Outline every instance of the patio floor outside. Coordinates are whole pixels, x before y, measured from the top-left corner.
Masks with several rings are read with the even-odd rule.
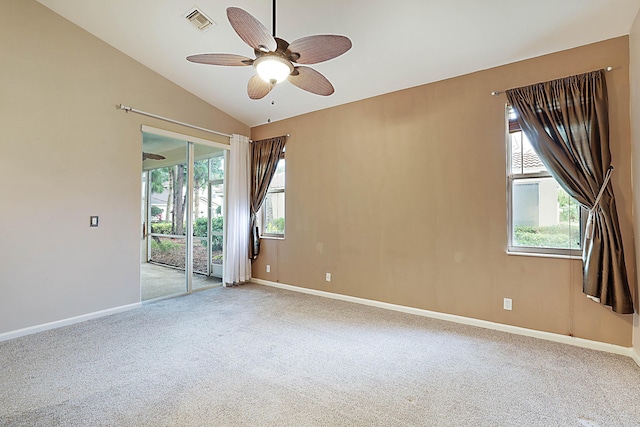
[[[186,285],[185,272],[182,270],[152,263],[141,263],[141,300],[144,301],[184,293],[186,292]],[[222,280],[217,277],[208,277],[194,272],[192,282],[193,291],[222,285]]]

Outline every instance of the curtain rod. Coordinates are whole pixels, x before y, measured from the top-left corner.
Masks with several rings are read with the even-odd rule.
[[[257,141],[261,141],[259,140],[257,140],[249,139],[249,142],[252,143]],[[290,134],[284,134],[286,135],[282,135],[280,136],[286,137],[290,137]],[[276,137],[271,137],[274,138],[278,138]],[[271,139],[269,138],[264,138],[267,139]]]
[[[269,138],[264,138],[266,141],[266,139],[277,138],[281,136],[282,137],[290,137],[290,134],[285,134],[283,135],[277,136]],[[254,140],[252,139],[249,141],[254,142],[259,140]]]
[[[187,127],[210,133],[229,138],[231,138],[231,135],[219,132],[201,127],[182,122],[161,116],[150,113],[132,108],[124,105],[120,104],[116,106],[119,110],[124,110],[126,113],[131,112],[150,117],[165,121]]]
[[[505,93],[504,89],[503,91],[494,91],[490,93],[493,96],[497,96],[503,93]],[[609,72],[613,70],[613,67],[609,66],[603,69],[608,72]]]

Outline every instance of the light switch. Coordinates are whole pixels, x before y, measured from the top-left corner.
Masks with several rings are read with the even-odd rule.
[[[98,227],[98,216],[90,216],[90,227]]]

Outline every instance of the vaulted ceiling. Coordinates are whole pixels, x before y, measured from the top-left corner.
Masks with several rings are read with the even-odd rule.
[[[333,95],[325,97],[302,91],[288,82],[280,83],[266,98],[251,101],[246,94],[247,81],[255,72],[254,67],[223,67],[190,63],[184,58],[197,53],[234,53],[254,58],[253,50],[240,39],[226,20],[226,7],[233,6],[245,9],[272,31],[272,0],[200,0],[196,2],[180,0],[37,0],[44,5],[131,57],[209,103],[250,126],[278,120],[378,95],[628,34],[640,7],[639,0],[396,0],[392,1],[370,0],[277,0],[276,35],[289,41],[312,34],[338,34],[348,36],[353,44],[352,49],[340,57],[312,66],[330,80],[336,89]],[[195,5],[217,24],[204,31],[197,29],[184,17]]]

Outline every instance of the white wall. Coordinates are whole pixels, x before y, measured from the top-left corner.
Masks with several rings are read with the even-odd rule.
[[[32,0],[0,1],[0,173],[0,334],[7,332],[138,302],[140,298],[139,265],[141,158],[141,124],[207,138],[201,133],[116,109],[119,103],[226,133],[249,134],[249,128],[158,75]],[[89,228],[89,215],[100,215],[100,227]]]
[[[554,180],[540,180],[540,198],[539,196],[540,203],[539,207],[540,211],[539,218],[539,226],[551,226],[559,224],[558,184]]]

